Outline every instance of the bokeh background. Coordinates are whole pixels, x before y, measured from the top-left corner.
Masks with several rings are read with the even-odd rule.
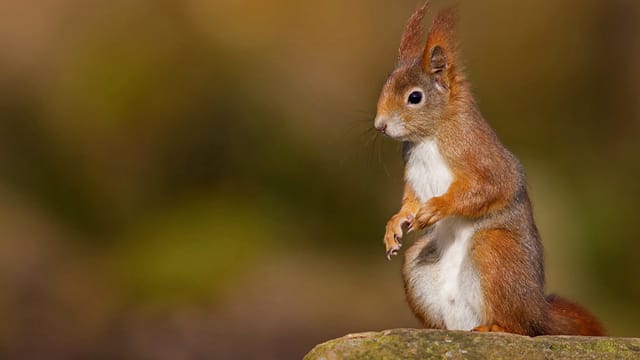
[[[182,1],[3,0],[0,9],[0,357],[22,359],[152,359],[299,358],[317,343],[352,332],[419,326],[404,303],[398,259],[387,262],[381,241],[386,220],[397,210],[401,194],[401,146],[371,131],[379,89],[394,65],[400,32],[417,1],[186,0]],[[548,290],[580,301],[600,316],[613,336],[640,336],[640,233],[638,222],[640,188],[640,2],[632,0],[488,1],[460,1],[462,17],[460,32],[467,69],[482,110],[505,144],[524,162],[546,251]],[[433,1],[434,9],[447,5],[447,1]]]

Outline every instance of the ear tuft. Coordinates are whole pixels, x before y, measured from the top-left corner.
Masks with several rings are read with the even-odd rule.
[[[422,40],[421,40],[424,28],[423,23],[426,12],[429,6],[429,1],[426,1],[423,5],[416,10],[411,16],[406,25],[401,40],[399,51],[399,62],[410,62],[415,60],[420,57],[423,51]]]
[[[458,49],[456,29],[458,21],[458,11],[456,7],[450,7],[440,12],[434,19],[428,34],[427,41],[423,56],[423,63],[425,70],[429,73],[434,73],[452,69],[457,65],[457,47]]]

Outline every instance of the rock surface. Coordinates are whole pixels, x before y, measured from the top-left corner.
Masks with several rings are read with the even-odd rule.
[[[640,338],[585,337],[563,336],[542,336],[534,338],[502,333],[479,333],[459,331],[422,330],[414,329],[396,329],[379,332],[372,332],[349,335],[320,344],[305,356],[304,360],[363,359],[536,359],[640,359]]]

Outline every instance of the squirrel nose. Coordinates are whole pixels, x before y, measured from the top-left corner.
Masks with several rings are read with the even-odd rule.
[[[384,134],[386,134],[387,127],[388,121],[389,120],[387,116],[378,114],[375,119],[374,122],[374,127],[380,132]]]

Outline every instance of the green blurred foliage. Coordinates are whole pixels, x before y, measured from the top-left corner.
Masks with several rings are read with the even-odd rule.
[[[296,2],[288,0],[250,1],[121,1],[37,0],[31,4],[0,3],[0,193],[0,282],[5,290],[0,295],[0,353],[14,358],[211,358],[297,358],[317,342],[349,332],[417,325],[403,301],[398,258],[391,265],[383,259],[381,237],[385,222],[398,206],[402,187],[399,145],[375,135],[371,127],[380,86],[393,66],[400,32],[416,3],[409,1]],[[536,215],[546,248],[549,290],[577,299],[599,314],[613,335],[638,336],[640,289],[640,233],[635,226],[635,205],[640,196],[640,98],[639,4],[629,0],[512,1],[462,2],[461,39],[469,75],[482,110],[505,144],[517,154],[527,169]],[[434,9],[448,2],[433,1]]]

